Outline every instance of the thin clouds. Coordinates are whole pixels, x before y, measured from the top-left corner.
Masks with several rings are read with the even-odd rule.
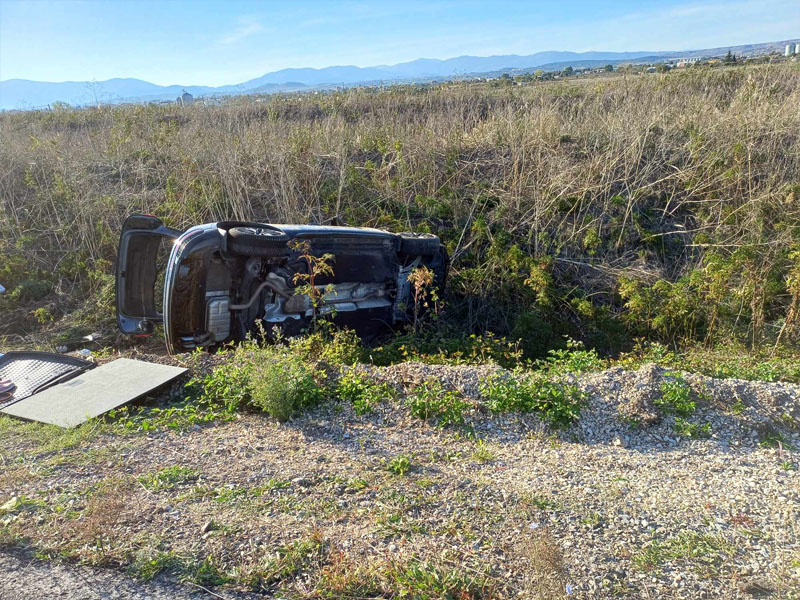
[[[247,38],[265,31],[265,29],[259,21],[242,17],[239,21],[239,25],[236,29],[219,39],[218,42],[222,45],[230,45],[238,43]]]
[[[746,16],[759,17],[769,13],[778,14],[790,11],[796,7],[796,0],[761,0],[757,2],[746,1],[722,2],[718,1],[689,3],[673,7],[656,13],[672,18],[699,18],[716,19],[730,15],[735,15],[741,18]]]
[[[330,14],[323,14],[313,13],[310,17],[297,21],[297,27],[301,29],[312,29],[317,27],[383,19],[392,19],[400,16],[417,15],[426,15],[458,8],[458,2],[443,1],[443,2],[404,3],[396,4],[387,3],[381,4],[371,4],[359,2],[348,2],[337,4],[337,12]]]

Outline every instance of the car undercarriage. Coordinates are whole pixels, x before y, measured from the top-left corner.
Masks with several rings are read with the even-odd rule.
[[[121,234],[117,266],[117,308],[119,329],[128,335],[143,336],[153,334],[157,325],[162,323],[168,351],[178,353],[200,348],[212,348],[264,331],[270,336],[294,336],[308,329],[316,317],[325,316],[337,325],[351,328],[363,338],[370,338],[389,328],[406,323],[413,313],[413,295],[409,277],[415,269],[426,268],[432,273],[432,286],[443,292],[448,267],[448,256],[438,237],[428,233],[392,233],[376,229],[309,225],[281,225],[227,221],[198,225],[183,232],[165,226],[159,218],[146,215],[132,215],[126,220]],[[325,268],[316,268],[323,261]]]

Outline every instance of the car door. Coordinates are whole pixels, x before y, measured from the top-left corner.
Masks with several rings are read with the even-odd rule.
[[[161,220],[153,216],[136,214],[129,217],[124,222],[119,244],[116,271],[116,303],[118,327],[122,333],[135,335],[146,336],[151,334],[156,324],[164,321],[160,306],[162,295],[156,284],[163,275],[172,245],[182,232],[164,225]]]

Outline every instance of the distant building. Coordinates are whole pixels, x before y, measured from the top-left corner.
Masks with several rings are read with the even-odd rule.
[[[795,44],[794,50],[794,54],[796,55],[800,55],[800,42],[799,42]]]
[[[676,66],[678,68],[682,68],[699,63],[701,61],[701,57],[688,57],[686,58],[682,58],[677,61]]]
[[[784,55],[787,57],[791,56],[794,52],[795,48],[795,45],[790,43],[786,45]]]
[[[193,104],[194,100],[193,96],[186,91],[184,89],[183,92],[176,100],[176,103],[182,106],[185,106]]]

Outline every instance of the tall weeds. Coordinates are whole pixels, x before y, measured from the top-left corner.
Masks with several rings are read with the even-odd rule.
[[[571,80],[519,87],[449,84],[431,88],[356,89],[331,94],[236,98],[217,106],[125,106],[0,114],[0,282],[12,290],[1,303],[0,333],[34,328],[33,310],[45,308],[56,317],[75,308],[88,297],[107,304],[117,237],[124,215],[136,211],[157,214],[177,228],[215,219],[332,223],[435,232],[445,240],[453,259],[447,302],[450,318],[469,331],[492,330],[522,338],[529,353],[538,354],[566,333],[602,348],[617,349],[638,334],[673,342],[737,337],[757,346],[765,341],[797,342],[796,292],[790,283],[800,243],[800,75],[797,64],[678,72],[613,79]],[[13,290],[42,279],[53,285],[23,303]]]

